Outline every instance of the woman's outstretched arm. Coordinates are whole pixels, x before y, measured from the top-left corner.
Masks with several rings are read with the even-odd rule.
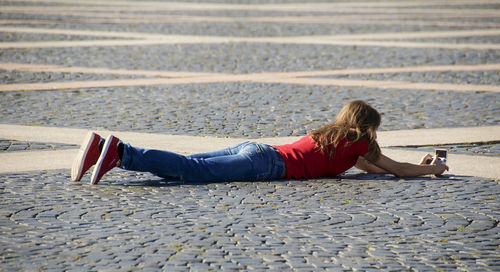
[[[366,172],[370,174],[386,174],[390,173],[388,171],[377,166],[370,162],[366,159],[364,157],[360,156],[358,159],[356,165],[355,163],[355,167]]]
[[[426,175],[430,174],[439,175],[443,173],[449,169],[447,165],[437,163],[437,157],[429,164],[424,163],[426,159],[433,155],[428,154],[422,159],[420,164],[404,163],[393,160],[385,155],[381,154],[377,161],[370,162],[375,166],[386,171],[386,173],[390,173],[396,176],[401,177],[413,177]]]

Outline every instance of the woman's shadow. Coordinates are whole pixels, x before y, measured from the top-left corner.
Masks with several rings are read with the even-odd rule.
[[[279,182],[302,181],[306,182],[309,179],[302,179],[298,180],[286,179],[266,180],[260,181],[232,181],[208,182],[186,182],[176,178],[154,178],[128,181],[124,182],[111,182],[114,186],[135,187],[141,186],[144,187],[173,187],[185,185],[202,186],[212,184],[222,184],[234,182],[243,182],[247,183],[260,182]],[[413,177],[401,178],[386,174],[349,173],[347,173],[331,178],[322,178],[326,180],[347,180],[370,181],[376,182],[379,181],[413,181],[411,180],[420,181],[436,181],[443,180],[464,181],[473,177],[470,176],[454,175],[449,174],[438,176],[431,176]]]

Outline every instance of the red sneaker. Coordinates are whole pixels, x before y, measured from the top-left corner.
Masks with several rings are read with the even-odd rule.
[[[72,181],[80,181],[83,176],[91,166],[95,165],[100,155],[99,144],[102,138],[97,134],[93,132],[89,132],[87,136],[84,140],[76,157],[73,163],[71,171],[71,177]]]
[[[116,137],[111,135],[107,137],[102,150],[101,154],[93,171],[91,179],[91,184],[97,184],[105,173],[106,173],[115,167],[120,165],[121,162],[118,153],[118,144],[120,140]]]

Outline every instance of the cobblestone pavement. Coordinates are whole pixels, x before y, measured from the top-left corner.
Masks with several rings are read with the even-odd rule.
[[[0,123],[162,133],[183,135],[258,138],[302,135],[333,118],[343,104],[354,99],[365,99],[383,113],[382,130],[500,125],[499,79],[500,63],[500,2],[494,0],[458,1],[378,1],[319,3],[298,0],[248,1],[144,1],[0,0]],[[354,171],[333,179],[245,183],[181,184],[146,174],[112,170],[98,186],[87,186],[88,173],[83,184],[70,182],[69,170],[0,173],[0,271],[134,271],[224,271],[228,270],[319,271],[500,271],[500,180],[454,175],[437,178],[398,179],[391,176],[363,175]],[[0,153],[76,148],[72,145],[0,139]],[[441,146],[455,153],[499,156],[498,140],[490,143],[467,143]],[[435,145],[417,148],[432,151]]]
[[[308,131],[334,119],[335,115],[345,103],[354,99],[364,99],[380,109],[383,114],[382,130],[489,125],[499,124],[500,107],[497,93],[434,92],[430,95],[423,91],[409,91],[402,92],[387,90],[377,90],[367,91],[361,88],[331,88],[320,86],[295,86],[287,84],[214,83],[202,85],[202,91],[198,85],[111,88],[70,92],[16,92],[3,94],[1,104],[2,119],[4,123],[19,123],[35,125],[61,126],[156,132],[172,134],[229,136],[234,137],[289,136],[304,135]]]
[[[3,270],[158,270],[179,271],[189,269],[199,271],[218,270],[351,270],[498,271],[500,267],[498,220],[500,213],[500,184],[496,181],[456,176],[445,179],[422,178],[401,180],[389,177],[346,175],[343,179],[247,183],[179,184],[146,175],[113,170],[100,187],[68,182],[68,172],[36,172],[0,175],[1,187],[0,248]]]

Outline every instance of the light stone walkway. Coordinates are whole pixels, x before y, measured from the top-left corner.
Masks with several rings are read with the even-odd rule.
[[[268,73],[237,75],[201,73],[169,72],[123,70],[116,70],[97,68],[50,66],[46,65],[35,65],[11,63],[0,63],[0,69],[37,72],[82,73],[128,75],[148,76],[148,78],[119,80],[66,82],[19,84],[0,84],[0,92],[13,91],[29,91],[52,90],[133,86],[146,86],[195,83],[234,82],[252,82],[285,83],[305,85],[344,86],[356,86],[383,89],[391,89],[438,90],[481,92],[500,92],[500,86],[465,84],[435,83],[419,83],[399,81],[357,80],[314,78],[310,77],[339,75],[373,74],[386,73],[431,72],[467,71],[500,71],[500,64],[470,65],[413,67],[345,70],[296,72],[284,73]]]
[[[432,42],[422,42],[400,41],[402,39],[415,39],[420,38],[429,39],[436,38],[498,36],[500,31],[496,29],[490,30],[442,31],[427,32],[399,33],[363,34],[331,36],[306,36],[284,37],[228,37],[172,35],[134,33],[107,32],[101,31],[79,31],[59,29],[45,29],[18,27],[0,27],[0,31],[19,33],[28,33],[78,35],[104,37],[123,38],[125,39],[107,40],[77,41],[51,41],[29,42],[6,42],[0,43],[0,48],[46,48],[69,47],[108,46],[145,46],[149,45],[182,44],[249,43],[305,44],[354,46],[372,46],[389,47],[422,48],[462,49],[485,50],[496,50],[500,49],[498,44],[459,43],[459,44]]]
[[[321,3],[310,2],[241,4],[226,0],[215,3],[115,0],[0,0],[0,131],[0,270],[5,271],[334,271],[500,271],[500,148],[500,105],[498,101],[500,65],[500,2],[495,0],[417,1],[376,1]],[[187,154],[211,151],[247,140],[273,144],[291,143],[307,132],[303,126],[333,118],[328,110],[352,99],[365,99],[381,108],[384,121],[397,128],[379,132],[378,139],[384,153],[397,160],[414,162],[431,149],[442,147],[451,149],[448,159],[451,169],[445,176],[402,179],[387,175],[369,175],[354,171],[328,179],[202,184],[185,184],[144,173],[134,173],[115,169],[106,175],[99,186],[88,186],[88,173],[79,184],[70,182],[69,168],[84,136],[92,130],[104,136],[112,134],[135,145]],[[232,137],[231,120],[237,120],[235,127],[244,132],[290,126],[285,137]],[[162,133],[170,128],[189,127],[191,136]],[[397,118],[414,121],[420,129],[400,129]],[[136,125],[150,119],[163,125],[153,133],[154,127]],[[204,136],[203,129],[215,127],[216,136]],[[200,118],[185,116],[192,111]]]
[[[299,137],[281,137],[254,139],[203,137],[136,133],[113,131],[95,131],[103,137],[114,135],[134,145],[148,148],[161,149],[184,154],[190,154],[203,153],[221,149],[248,140],[274,145],[291,143]],[[386,131],[378,133],[380,147],[403,146],[414,146],[439,145],[468,142],[500,142],[500,126],[494,127],[480,127],[445,129],[438,129],[399,131]],[[43,170],[69,169],[73,159],[76,155],[77,150],[62,150],[58,151],[43,151],[19,152],[0,154],[0,159],[3,163],[0,167],[0,173],[6,173]],[[88,131],[77,129],[0,125],[0,138],[32,142],[52,142],[79,145]],[[500,157],[493,157],[450,154],[449,161],[453,166],[449,173],[453,175],[464,175],[500,179]],[[404,161],[415,161],[427,153],[423,152],[394,150],[384,149],[384,153],[397,160]]]

